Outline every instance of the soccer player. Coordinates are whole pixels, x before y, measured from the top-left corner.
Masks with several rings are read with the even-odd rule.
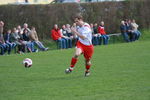
[[[91,60],[94,50],[94,48],[92,44],[92,31],[89,24],[83,21],[83,17],[79,15],[75,17],[74,20],[77,25],[78,26],[80,26],[76,29],[72,27],[71,29],[74,34],[78,36],[79,39],[78,40],[76,44],[75,53],[71,60],[71,62],[70,67],[65,70],[66,73],[71,73],[73,70],[76,63],[77,63],[78,57],[79,56],[82,54],[84,55],[85,61],[85,68],[86,68],[85,72],[85,76],[89,76],[90,74]]]

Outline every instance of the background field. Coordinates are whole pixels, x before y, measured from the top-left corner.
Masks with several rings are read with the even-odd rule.
[[[93,65],[91,69],[91,77],[84,77],[84,60],[82,56],[78,59],[80,59],[76,66],[74,72],[68,75],[65,74],[64,71],[68,66],[70,62],[70,59],[75,49],[61,50],[53,50],[45,52],[34,53],[30,54],[20,55],[13,54],[8,56],[0,56],[0,100],[150,100],[150,45],[150,41],[137,41],[133,43],[129,43],[113,44],[105,46],[95,46],[95,53],[92,61]],[[27,57],[33,59],[33,64],[32,68],[24,68],[22,64],[22,60]]]

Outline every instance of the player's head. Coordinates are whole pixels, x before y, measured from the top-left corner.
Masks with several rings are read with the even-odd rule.
[[[77,24],[75,25],[82,26],[84,22],[83,21],[83,17],[80,15],[76,15],[74,18],[74,22]]]

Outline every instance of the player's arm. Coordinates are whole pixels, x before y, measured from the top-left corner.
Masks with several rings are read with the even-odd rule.
[[[86,39],[86,37],[82,35],[78,32],[77,32],[75,28],[71,27],[71,31],[76,35],[82,39],[84,39],[82,40]]]

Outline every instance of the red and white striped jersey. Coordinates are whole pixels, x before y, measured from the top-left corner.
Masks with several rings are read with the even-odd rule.
[[[79,40],[82,44],[87,45],[92,45],[92,31],[89,24],[88,23],[84,23],[84,25],[80,27],[77,28],[77,31],[86,38],[85,39],[81,39],[79,36]]]

